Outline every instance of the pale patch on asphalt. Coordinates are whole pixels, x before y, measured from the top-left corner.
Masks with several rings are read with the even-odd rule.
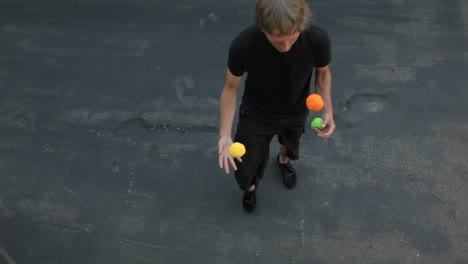
[[[432,263],[434,259],[432,255],[424,255],[418,250],[413,248],[412,244],[405,235],[399,232],[390,232],[379,235],[366,236],[355,232],[353,230],[347,229],[338,232],[334,234],[316,234],[309,236],[305,243],[305,248],[314,248],[313,253],[321,263],[353,263],[357,255],[359,259],[366,260],[366,263]],[[359,243],[355,242],[359,239]]]
[[[0,106],[0,114],[2,118],[0,118],[0,124],[8,127],[12,127],[24,129],[32,129],[34,126],[34,124],[37,114],[33,112],[27,108],[25,103],[12,101],[5,101]]]
[[[203,17],[199,19],[199,27],[203,27],[204,26],[209,22],[216,22],[220,19],[219,18],[216,12],[210,12],[207,17]]]
[[[146,197],[135,197],[131,194],[131,196],[127,196],[125,200],[123,200],[124,203],[122,204],[123,208],[116,211],[113,214],[109,215],[109,220],[113,227],[117,229],[116,232],[125,234],[127,236],[132,236],[144,233],[147,223],[149,224],[151,220],[150,216],[147,212],[154,210],[159,210],[155,206],[155,201],[153,198],[149,199]]]
[[[17,213],[8,207],[7,206],[0,197],[0,219],[8,219],[13,218],[16,214]]]
[[[341,19],[341,23],[345,26],[363,32],[360,38],[362,46],[371,52],[376,54],[377,62],[373,65],[356,65],[357,78],[367,78],[381,82],[391,83],[396,82],[406,82],[415,80],[418,68],[425,67],[430,67],[435,65],[447,58],[447,51],[440,50],[435,52],[427,49],[433,46],[433,43],[443,37],[446,33],[437,21],[438,17],[436,11],[432,8],[417,8],[406,10],[401,7],[404,12],[408,12],[407,16],[410,17],[410,21],[400,22],[396,20],[390,23],[382,18],[370,18],[358,16],[348,16]],[[398,1],[391,3],[400,8]],[[408,46],[404,47],[402,43],[412,43]],[[387,34],[383,38],[382,34]]]
[[[177,98],[178,98],[181,103],[186,104],[189,99],[185,94],[186,90],[187,89],[191,89],[194,87],[195,83],[192,77],[190,76],[185,76],[183,77],[174,81],[174,86],[176,93]]]
[[[135,235],[143,233],[145,230],[145,220],[143,215],[147,215],[146,214],[136,209],[131,209],[127,210],[123,210],[118,212],[110,216],[110,221],[112,225],[116,228],[117,234],[122,232],[127,235]]]
[[[135,39],[128,41],[128,47],[134,50],[134,56],[144,56],[146,51],[147,50],[152,47],[152,42],[147,40],[138,39]]]
[[[356,65],[357,74],[356,77],[361,78],[367,78],[375,80],[378,80],[382,82],[407,82],[415,79],[415,72],[413,67],[409,67],[403,66],[397,67],[396,72],[392,72],[388,65],[386,66],[382,65],[378,66],[374,65],[375,66],[365,65]]]
[[[45,59],[44,60],[44,64],[50,67],[57,69],[62,67],[62,65],[56,58],[50,57]]]
[[[79,209],[71,207],[66,206],[58,203],[46,200],[34,200],[23,198],[16,203],[16,207],[19,212],[30,217],[33,221],[40,222],[56,224],[72,224],[76,222],[81,213]]]
[[[68,123],[78,123],[84,125],[95,125],[107,121],[125,121],[136,116],[135,112],[129,111],[119,111],[121,110],[103,112],[99,111],[94,111],[90,109],[71,109],[69,110],[64,110],[58,113],[53,116],[54,119]],[[217,125],[218,119],[217,115],[203,115],[199,113],[192,112],[184,113],[176,113],[165,110],[150,112],[141,112],[137,114],[153,123],[178,124],[183,124],[187,126],[202,125]]]

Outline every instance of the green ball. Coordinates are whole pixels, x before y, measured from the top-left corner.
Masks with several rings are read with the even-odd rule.
[[[312,129],[317,128],[321,130],[322,129],[323,129],[322,125],[323,121],[323,119],[318,117],[316,119],[315,117],[311,123],[311,127]]]

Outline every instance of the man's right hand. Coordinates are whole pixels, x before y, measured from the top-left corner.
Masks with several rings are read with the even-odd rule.
[[[230,146],[234,143],[233,142],[231,138],[226,136],[222,136],[219,141],[218,144],[219,168],[224,169],[227,174],[229,173],[229,165],[230,163],[232,167],[236,172],[237,168],[237,167],[234,161],[234,158],[230,155],[229,150]],[[235,158],[240,162],[242,162],[242,158]]]

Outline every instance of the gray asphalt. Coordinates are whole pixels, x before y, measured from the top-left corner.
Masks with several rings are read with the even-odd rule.
[[[301,158],[294,163],[299,175],[298,186],[292,192],[283,186],[274,159],[276,143],[271,146],[272,154],[264,181],[258,191],[258,209],[251,215],[244,212],[240,202],[241,194],[232,175],[226,175],[217,166],[217,128],[219,96],[224,81],[228,46],[235,35],[253,22],[254,0],[217,1],[109,0],[98,1],[4,0],[0,4],[0,263],[176,263],[412,263],[468,263],[468,91],[468,3],[462,0],[308,1],[314,14],[313,23],[327,30],[333,42],[333,95],[337,128],[332,138],[323,141],[308,129],[302,140]],[[311,113],[309,122],[318,113]]]

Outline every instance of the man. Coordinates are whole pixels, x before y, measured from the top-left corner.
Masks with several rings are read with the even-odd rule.
[[[235,171],[236,181],[244,192],[242,203],[246,212],[252,212],[256,206],[256,190],[265,170],[269,156],[269,146],[273,136],[277,135],[279,143],[279,152],[277,160],[286,188],[293,189],[296,183],[296,173],[290,162],[299,158],[299,140],[304,132],[305,122],[309,111],[306,107],[306,99],[309,94],[313,70],[315,67],[315,91],[323,97],[325,104],[322,114],[324,121],[322,130],[316,129],[317,135],[326,139],[335,131],[331,95],[331,75],[328,65],[331,59],[330,41],[325,31],[309,24],[310,11],[304,0],[258,0],[255,15],[256,25],[247,28],[234,39],[229,50],[227,77],[220,99],[220,113],[219,166],[228,174],[230,165]],[[241,158],[231,158],[228,149],[233,142],[231,132],[237,104],[237,92],[242,76],[246,71],[245,89],[239,111],[239,121],[234,141],[244,143],[247,153]]]

